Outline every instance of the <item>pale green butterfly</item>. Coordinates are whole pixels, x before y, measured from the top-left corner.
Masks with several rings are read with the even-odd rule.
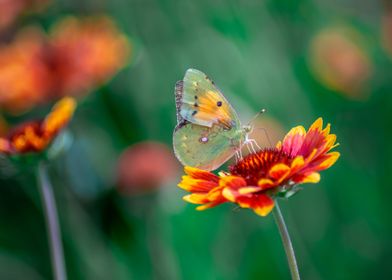
[[[176,83],[175,90],[175,94],[177,114],[177,125],[174,131],[173,140],[174,152],[179,161],[184,165],[195,167],[205,170],[214,170],[218,168],[235,154],[240,155],[242,146],[246,143],[255,143],[253,139],[248,139],[248,134],[251,130],[250,125],[242,126],[237,114],[230,104],[219,90],[209,78],[201,71],[194,69],[187,69],[183,80]]]

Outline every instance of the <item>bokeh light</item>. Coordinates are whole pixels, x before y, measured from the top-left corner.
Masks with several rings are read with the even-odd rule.
[[[135,144],[124,151],[122,153],[118,163],[118,183],[120,192],[127,195],[136,194],[147,193],[165,185],[169,182],[173,182],[175,178],[179,173],[179,165],[173,155],[172,151],[164,144],[156,142],[143,142]]]
[[[312,40],[310,47],[310,63],[313,70],[318,79],[327,87],[340,93],[350,99],[359,100],[368,98],[369,92],[369,80],[372,76],[373,70],[373,66],[367,50],[364,44],[365,40],[354,28],[347,26],[340,26],[323,29]]]

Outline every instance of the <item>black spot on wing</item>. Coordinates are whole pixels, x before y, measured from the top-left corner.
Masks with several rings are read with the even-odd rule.
[[[190,122],[186,120],[182,120],[184,121],[178,123],[174,130],[175,132],[179,130],[181,128],[190,123]]]

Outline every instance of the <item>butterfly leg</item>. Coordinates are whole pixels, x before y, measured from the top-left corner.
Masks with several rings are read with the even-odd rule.
[[[240,142],[239,148],[236,152],[236,157],[237,163],[238,161],[243,159],[242,148],[242,142]]]
[[[248,149],[249,153],[256,153],[256,152],[253,145],[252,141],[250,139],[246,141],[246,145]]]
[[[240,155],[238,151],[236,151],[235,156],[236,163],[238,163],[238,162],[241,158],[240,159]]]
[[[249,141],[255,145],[258,150],[261,150],[261,147],[260,147],[255,139],[249,139]]]

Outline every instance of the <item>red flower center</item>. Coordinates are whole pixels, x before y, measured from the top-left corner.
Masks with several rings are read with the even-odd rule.
[[[289,165],[292,159],[292,157],[281,150],[276,148],[267,148],[269,149],[264,149],[256,153],[253,153],[248,155],[234,165],[230,166],[229,168],[232,175],[240,176],[245,179],[249,186],[256,186],[258,181],[262,178],[266,178],[270,169],[274,164],[279,163],[283,163]]]

